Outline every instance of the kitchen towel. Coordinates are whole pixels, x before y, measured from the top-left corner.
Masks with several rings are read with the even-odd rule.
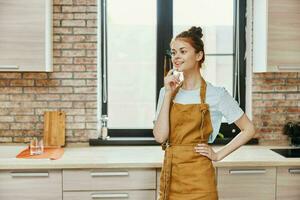
[[[39,155],[30,155],[30,151],[29,147],[20,152],[16,157],[17,158],[34,159],[45,159],[56,160],[60,158],[61,158],[64,153],[64,149],[59,147],[45,147],[43,153]]]

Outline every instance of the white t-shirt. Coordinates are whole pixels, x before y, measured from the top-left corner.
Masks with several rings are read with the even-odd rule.
[[[208,143],[212,143],[218,135],[222,120],[223,115],[229,125],[239,119],[245,112],[240,108],[238,103],[228,92],[224,87],[220,87],[214,86],[210,83],[206,81],[207,86],[206,91],[206,96],[205,100],[209,107],[210,112],[213,131],[209,138]],[[187,104],[195,104],[200,103],[200,89],[192,90],[185,90],[180,88],[177,94],[174,99],[174,103]],[[162,104],[164,98],[165,88],[163,87],[160,91],[158,103],[155,118],[156,121],[161,108]]]

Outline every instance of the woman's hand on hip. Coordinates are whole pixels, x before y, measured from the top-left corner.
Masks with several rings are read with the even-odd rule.
[[[200,143],[202,144],[198,144],[195,148],[195,151],[200,154],[207,157],[213,161],[219,161],[218,154],[215,152],[214,151],[210,145],[204,143]]]
[[[175,71],[174,69],[171,69],[167,74],[164,79],[164,83],[165,91],[167,92],[169,92],[173,93],[176,89],[180,83],[180,79],[179,78],[180,74],[179,73],[175,75],[171,73]]]

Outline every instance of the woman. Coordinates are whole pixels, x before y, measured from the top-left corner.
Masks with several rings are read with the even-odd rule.
[[[205,59],[202,29],[199,27],[191,27],[188,31],[184,31],[175,37],[170,44],[171,48],[172,62],[175,69],[169,71],[164,79],[164,88],[161,89],[159,99],[156,115],[156,120],[153,132],[157,142],[164,144],[165,154],[163,166],[160,181],[160,200],[214,200],[218,199],[214,168],[212,162],[221,160],[252,138],[255,133],[254,126],[236,102],[223,87],[216,87],[204,80],[201,74],[200,69]],[[242,130],[232,141],[216,153],[208,143],[212,143],[219,131],[222,115],[226,118],[229,124],[234,123]],[[184,80],[180,83],[179,74],[171,74],[175,70],[183,73]]]

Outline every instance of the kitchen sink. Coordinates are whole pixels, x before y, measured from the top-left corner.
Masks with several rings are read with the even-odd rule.
[[[287,149],[269,149],[287,158],[300,158],[300,148],[291,148]]]

